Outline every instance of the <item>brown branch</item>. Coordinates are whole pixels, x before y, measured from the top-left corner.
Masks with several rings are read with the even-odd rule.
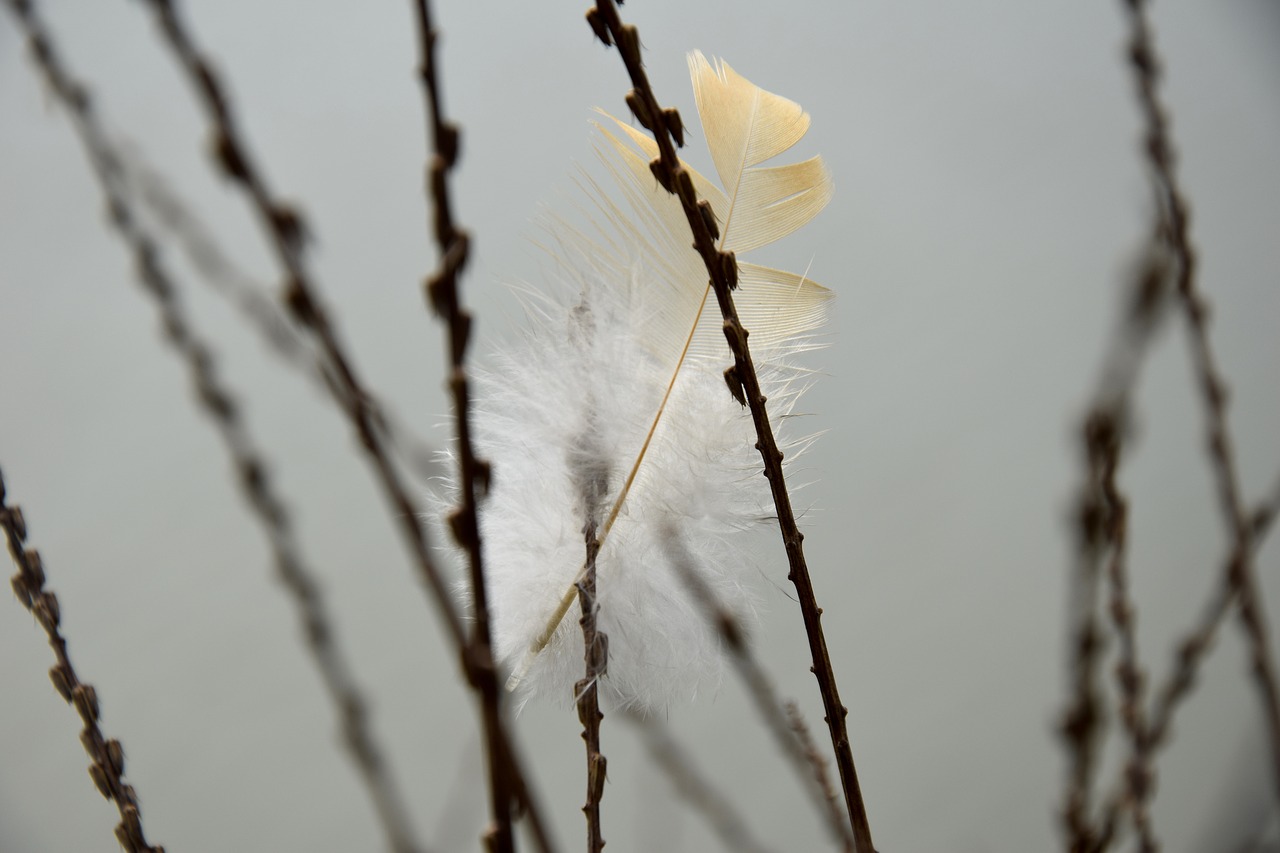
[[[124,781],[124,751],[119,740],[105,738],[99,725],[100,711],[95,687],[80,680],[69,658],[67,641],[60,630],[60,608],[56,595],[45,587],[46,575],[38,550],[26,547],[27,529],[21,507],[7,505],[4,478],[0,471],[0,526],[4,529],[10,553],[19,571],[11,580],[13,590],[19,600],[35,617],[44,629],[58,662],[49,672],[53,684],[64,700],[75,707],[84,725],[80,739],[91,760],[89,775],[102,795],[115,803],[121,819],[115,830],[117,841],[128,853],[163,853],[163,846],[153,846],[146,839],[141,822],[139,801],[133,786]],[[11,2],[11,7],[21,20],[28,35],[42,32],[28,5]]]
[[[454,222],[448,184],[449,173],[456,163],[459,152],[459,130],[444,118],[435,49],[437,38],[427,0],[416,0],[415,11],[420,50],[419,72],[434,150],[428,166],[428,189],[433,211],[435,240],[441,256],[440,268],[427,280],[425,290],[429,303],[445,325],[450,368],[449,385],[453,403],[461,504],[448,518],[454,538],[467,555],[474,616],[467,654],[471,659],[473,683],[480,696],[486,743],[493,824],[488,833],[489,850],[504,853],[514,850],[512,826],[514,798],[520,785],[514,782],[510,757],[501,742],[502,693],[493,656],[490,618],[479,528],[477,493],[487,491],[490,474],[489,462],[478,458],[471,440],[469,385],[464,358],[470,338],[472,318],[461,304],[457,277],[467,262],[469,238]]]
[[[324,390],[333,381],[324,361],[306,339],[294,328],[281,308],[266,293],[266,288],[243,271],[228,255],[215,236],[170,182],[149,162],[137,146],[117,136],[118,144],[112,144],[104,133],[104,143],[122,170],[124,183],[146,211],[156,232],[171,239],[182,251],[202,282],[236,309],[241,318],[259,337],[271,353],[318,384]],[[366,400],[366,405],[372,409],[374,423],[382,431],[397,459],[423,484],[432,484],[438,479],[439,467],[433,452],[385,402]]]
[[[1199,667],[1212,647],[1216,633],[1229,611],[1233,598],[1233,591],[1219,585],[1214,595],[1206,606],[1196,627],[1177,643],[1173,670],[1154,695],[1144,737],[1143,748],[1147,755],[1152,755],[1166,744],[1171,733],[1173,719],[1182,702],[1189,696],[1198,676]],[[1119,818],[1127,807],[1128,789],[1127,780],[1123,780],[1107,801],[1093,845],[1089,849],[1093,851],[1107,850],[1119,828]],[[1260,549],[1271,529],[1280,504],[1280,486],[1254,513],[1252,546],[1255,553]],[[1229,571],[1231,557],[1230,553],[1224,561],[1224,573]]]
[[[463,622],[451,603],[449,589],[430,554],[420,510],[403,485],[400,474],[391,459],[367,401],[373,398],[364,388],[319,298],[303,259],[307,232],[299,213],[271,194],[235,123],[230,102],[208,60],[202,56],[183,27],[172,0],[147,0],[166,44],[189,79],[212,127],[212,155],[220,171],[247,195],[286,279],[282,297],[293,321],[314,338],[334,377],[330,392],[355,429],[362,446],[368,456],[420,576],[432,594],[432,600],[456,649],[467,648]],[[463,665],[470,672],[469,661]]]
[[[599,681],[607,672],[608,652],[607,636],[597,630],[596,567],[601,544],[597,534],[597,524],[593,520],[585,528],[586,555],[585,570],[580,581],[576,585],[581,611],[580,625],[583,631],[585,676],[575,684],[574,692],[587,756],[587,785],[586,802],[583,808],[587,824],[587,853],[600,853],[606,845],[602,833],[600,808],[607,771],[607,760],[600,750],[600,724],[603,718],[599,705]]]
[[[43,78],[59,102],[67,109],[111,212],[111,224],[133,255],[141,285],[156,307],[167,341],[186,366],[199,405],[213,423],[231,459],[243,495],[269,542],[279,578],[295,604],[310,653],[340,718],[344,743],[363,779],[393,851],[411,853],[422,849],[415,839],[401,796],[367,723],[367,704],[338,646],[320,588],[298,549],[283,501],[277,496],[265,462],[249,435],[234,397],[217,375],[211,347],[198,335],[182,308],[174,281],[162,264],[154,242],[141,225],[132,207],[127,177],[117,153],[104,132],[85,85],[72,77],[61,61],[31,3],[24,5],[20,18]]]
[[[723,795],[699,772],[688,750],[680,746],[657,720],[633,711],[624,710],[621,717],[640,730],[650,757],[667,776],[673,787],[682,795],[681,802],[699,813],[708,823],[726,850],[736,853],[769,853],[768,849],[752,835],[745,818],[735,810],[733,803]]]
[[[724,321],[724,332],[735,363],[724,374],[731,393],[750,408],[766,477],[769,481],[789,565],[789,578],[795,586],[811,652],[812,670],[818,682],[858,853],[872,853],[874,848],[847,731],[847,709],[841,702],[820,619],[822,611],[818,605],[802,547],[803,536],[798,528],[782,471],[782,453],[777,446],[747,342],[747,333],[738,318],[731,291],[737,286],[737,264],[733,255],[716,249],[714,217],[707,202],[698,200],[691,176],[676,155],[676,146],[683,143],[683,126],[677,111],[663,109],[658,102],[642,65],[638,29],[622,23],[613,0],[598,0],[586,17],[594,32],[606,46],[617,47],[634,87],[625,100],[638,121],[653,134],[661,155],[649,165],[658,183],[680,200],[694,238],[694,247],[704,262]]]
[[[1132,750],[1126,777],[1127,803],[1144,838],[1151,839],[1144,804],[1150,789],[1150,772],[1141,697],[1144,678],[1137,651],[1134,609],[1128,589],[1126,558],[1128,506],[1115,480],[1129,428],[1129,402],[1141,365],[1169,305],[1169,267],[1162,226],[1157,222],[1144,258],[1125,294],[1125,309],[1104,365],[1098,391],[1081,431],[1086,472],[1079,502],[1071,620],[1073,625],[1072,697],[1060,730],[1068,748],[1069,768],[1062,814],[1068,850],[1091,850],[1098,838],[1088,814],[1105,709],[1097,680],[1103,640],[1098,613],[1101,580],[1105,570],[1110,592],[1110,622],[1120,642],[1120,661],[1115,672],[1121,697],[1121,715]]]
[[[212,127],[212,155],[221,172],[244,192],[257,216],[286,279],[283,297],[291,318],[314,339],[333,377],[331,395],[352,424],[382,488],[394,520],[456,652],[469,685],[481,698],[482,707],[489,709],[493,702],[485,696],[487,683],[495,682],[492,660],[476,652],[478,646],[469,640],[461,618],[453,605],[449,589],[430,552],[422,513],[406,488],[377,421],[376,411],[369,403],[375,397],[365,389],[320,299],[305,264],[306,229],[300,215],[270,192],[236,125],[231,103],[213,69],[184,28],[172,0],[147,0],[166,44],[189,79]],[[550,850],[549,842],[529,791],[503,719],[485,710],[486,730],[499,741],[489,759],[508,769],[511,788],[526,807],[539,849]]]
[[[744,629],[735,615],[722,604],[698,571],[693,557],[683,545],[676,530],[670,527],[664,535],[666,558],[701,609],[709,625],[714,626],[736,671],[743,681],[761,718],[796,774],[803,788],[825,820],[829,832],[845,851],[854,851],[854,840],[830,785],[823,760],[814,748],[797,706],[792,702],[783,703],[770,679],[752,652]]]
[[[1175,157],[1167,113],[1158,96],[1159,63],[1147,18],[1144,0],[1124,0],[1130,26],[1129,58],[1146,127],[1145,148],[1162,213],[1166,221],[1176,270],[1175,279],[1177,294],[1190,339],[1193,368],[1204,406],[1209,453],[1223,519],[1234,548],[1221,581],[1229,596],[1233,597],[1250,652],[1255,683],[1258,687],[1269,738],[1275,794],[1280,802],[1280,686],[1270,648],[1265,611],[1254,572],[1253,521],[1244,498],[1227,416],[1228,392],[1209,339],[1207,305],[1198,290],[1196,279],[1196,256],[1190,240],[1188,203],[1175,174]]]

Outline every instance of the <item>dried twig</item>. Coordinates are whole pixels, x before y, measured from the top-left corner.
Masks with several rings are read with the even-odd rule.
[[[632,711],[622,710],[622,718],[638,728],[651,758],[666,775],[677,791],[683,795],[682,802],[702,815],[721,841],[725,849],[737,853],[769,853],[768,849],[753,836],[744,817],[736,811],[731,801],[716,790],[712,783],[700,773],[687,750],[675,742],[667,730],[655,719]]]
[[[741,623],[716,597],[713,591],[699,573],[694,559],[680,540],[678,530],[668,529],[664,540],[666,557],[723,642],[729,659],[745,684],[759,714],[820,814],[825,818],[827,829],[844,850],[853,851],[854,840],[830,785],[822,757],[813,747],[798,707],[792,702],[783,703],[769,678],[751,650]]]
[[[266,294],[266,287],[243,271],[222,247],[216,237],[167,179],[157,171],[136,146],[123,139],[114,145],[104,133],[104,144],[120,167],[130,192],[150,214],[149,218],[156,231],[176,243],[205,284],[235,307],[241,317],[272,353],[286,364],[307,376],[324,389],[334,382],[324,362],[307,339],[295,329],[279,305]],[[439,465],[432,450],[384,401],[365,400],[365,405],[372,409],[374,425],[382,430],[397,459],[424,484],[434,483],[439,477]]]
[[[331,394],[355,429],[373,467],[422,580],[432,592],[432,600],[456,649],[463,650],[467,644],[462,620],[452,604],[449,589],[430,554],[421,513],[401,481],[400,473],[392,462],[368,402],[372,397],[360,380],[319,298],[304,261],[306,229],[299,213],[272,194],[241,137],[230,102],[208,60],[199,51],[183,25],[171,0],[147,0],[166,44],[189,79],[212,127],[212,154],[220,171],[247,195],[286,279],[283,297],[290,316],[306,333],[313,336],[333,378]]]
[[[471,331],[471,316],[461,304],[457,277],[467,261],[469,238],[454,222],[447,180],[459,154],[459,129],[444,118],[435,51],[437,37],[427,0],[416,0],[415,9],[420,49],[419,70],[434,151],[429,163],[428,189],[433,211],[435,240],[441,255],[440,268],[425,283],[429,303],[446,326],[450,371],[448,384],[453,400],[460,505],[448,518],[454,538],[467,555],[473,607],[473,623],[467,651],[473,683],[480,696],[486,742],[493,823],[488,837],[491,851],[513,851],[512,812],[517,789],[500,732],[503,697],[493,657],[490,620],[478,518],[477,492],[487,492],[490,470],[488,462],[477,457],[471,439],[469,384],[464,361]]]
[[[200,406],[213,422],[233,463],[244,496],[267,537],[280,578],[297,608],[309,649],[342,722],[343,740],[365,783],[391,848],[399,853],[419,851],[401,795],[367,724],[367,704],[344,657],[338,648],[320,588],[298,549],[284,503],[277,495],[264,462],[241,419],[239,405],[217,375],[211,347],[200,338],[182,308],[174,282],[162,264],[155,243],[144,230],[133,209],[126,174],[99,121],[86,86],[70,76],[30,4],[22,11],[22,22],[40,70],[51,91],[68,110],[111,212],[111,224],[133,255],[141,285],[156,307],[169,344],[185,363]]]
[[[189,79],[211,124],[213,139],[212,152],[219,169],[247,195],[286,279],[283,297],[291,317],[313,337],[335,381],[331,388],[333,398],[353,425],[387,499],[393,517],[455,650],[459,652],[464,675],[486,710],[494,705],[485,687],[494,679],[491,660],[477,653],[478,645],[470,641],[443,577],[430,553],[422,512],[405,487],[369,401],[374,399],[358,376],[340,340],[306,268],[304,253],[306,230],[299,214],[272,194],[240,134],[229,99],[213,69],[185,29],[171,0],[147,0],[166,44]],[[540,848],[547,851],[550,845],[527,787],[503,719],[485,710],[486,729],[499,743],[490,757],[510,773],[511,787],[525,804]]]
[[[841,702],[820,619],[822,611],[818,606],[802,546],[803,536],[798,528],[782,471],[782,458],[768,418],[763,395],[747,343],[747,332],[739,321],[731,292],[737,286],[737,267],[734,255],[717,250],[715,218],[706,200],[699,201],[691,177],[676,155],[676,146],[683,144],[683,126],[677,111],[660,107],[642,64],[638,31],[633,25],[623,25],[613,0],[598,0],[585,16],[597,37],[606,45],[617,47],[634,87],[625,100],[638,121],[653,134],[661,155],[650,164],[655,178],[667,191],[679,197],[694,238],[694,247],[705,263],[724,321],[724,332],[735,363],[724,375],[732,395],[751,410],[766,477],[769,481],[790,569],[789,578],[795,585],[812,657],[812,669],[818,682],[858,853],[871,853],[874,848],[847,731],[847,709]]]
[[[88,773],[101,794],[116,803],[121,819],[114,832],[119,843],[128,853],[164,853],[164,847],[151,845],[146,839],[141,822],[138,798],[133,786],[124,781],[124,751],[119,740],[105,738],[99,726],[100,712],[95,687],[80,680],[69,659],[66,639],[60,630],[60,608],[56,595],[45,587],[46,576],[40,555],[35,549],[26,547],[27,528],[21,507],[7,505],[4,478],[0,471],[0,525],[4,530],[10,553],[19,571],[11,580],[12,587],[19,600],[35,617],[44,629],[58,662],[50,671],[51,681],[64,700],[75,707],[84,725],[80,739],[91,760]],[[39,23],[35,20],[28,4],[11,3],[29,37],[43,33]]]
[[[1175,158],[1167,114],[1158,97],[1159,63],[1147,18],[1145,0],[1124,0],[1131,30],[1129,58],[1146,127],[1145,149],[1151,169],[1153,183],[1167,226],[1175,267],[1176,291],[1189,334],[1194,372],[1204,406],[1208,439],[1208,451],[1218,490],[1219,503],[1233,547],[1221,582],[1234,599],[1248,646],[1268,732],[1276,797],[1280,802],[1280,688],[1270,647],[1263,603],[1254,574],[1253,520],[1243,496],[1227,415],[1228,391],[1209,340],[1207,306],[1196,284],[1196,258],[1189,236],[1189,209],[1175,173]]]
[[[1173,670],[1154,694],[1147,719],[1143,748],[1147,756],[1153,755],[1167,743],[1176,711],[1194,688],[1200,665],[1211,648],[1217,631],[1230,607],[1233,596],[1232,590],[1219,585],[1203,612],[1197,625],[1177,643]],[[1093,844],[1088,848],[1093,851],[1107,850],[1119,828],[1119,818],[1127,807],[1129,794],[1128,783],[1125,779],[1107,799]],[[1254,531],[1252,544],[1255,554],[1262,546],[1273,525],[1276,511],[1280,506],[1280,488],[1268,500],[1263,502],[1254,514]],[[1230,553],[1222,562],[1229,563]]]
[[[1152,838],[1143,807],[1151,782],[1141,698],[1144,678],[1137,654],[1134,608],[1129,594],[1126,568],[1127,502],[1115,482],[1129,425],[1129,401],[1143,359],[1169,303],[1169,268],[1162,227],[1158,224],[1128,294],[1125,311],[1105,362],[1100,386],[1081,431],[1087,471],[1078,509],[1076,566],[1073,576],[1072,624],[1074,633],[1072,667],[1073,695],[1061,729],[1069,750],[1070,766],[1063,810],[1068,850],[1089,850],[1096,840],[1088,809],[1104,712],[1097,678],[1103,639],[1097,613],[1103,567],[1110,589],[1110,617],[1120,645],[1120,660],[1116,673],[1122,705],[1121,713],[1131,746],[1131,758],[1127,774],[1128,803],[1144,840]]]
[[[587,757],[587,794],[583,811],[586,817],[588,834],[587,853],[600,853],[605,845],[602,833],[600,810],[608,762],[600,750],[600,724],[603,718],[599,705],[599,680],[606,674],[608,657],[607,636],[597,630],[596,567],[601,545],[596,524],[593,520],[585,527],[586,556],[585,571],[576,586],[581,610],[580,625],[583,631],[585,676],[575,684],[575,696]]]

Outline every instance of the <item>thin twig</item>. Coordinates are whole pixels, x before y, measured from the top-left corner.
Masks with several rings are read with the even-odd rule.
[[[46,576],[42,560],[37,550],[25,547],[27,529],[21,507],[7,505],[4,478],[0,471],[0,526],[4,529],[10,553],[19,571],[10,582],[19,600],[35,617],[44,629],[58,662],[50,671],[51,681],[64,700],[75,707],[84,725],[80,739],[91,760],[89,775],[102,795],[115,803],[121,819],[115,830],[117,841],[129,853],[164,853],[163,846],[148,844],[143,830],[137,793],[124,779],[124,750],[119,740],[105,738],[99,725],[100,711],[95,687],[80,680],[69,658],[67,641],[60,630],[60,608],[56,594],[45,588]],[[42,32],[39,22],[34,20],[29,4],[10,2],[11,7],[20,18],[29,38]]]
[[[46,84],[70,114],[111,213],[111,224],[132,253],[142,288],[157,308],[167,341],[186,366],[201,409],[210,417],[232,461],[242,492],[269,543],[279,578],[290,594],[302,624],[307,645],[340,718],[344,743],[363,779],[392,850],[402,853],[419,851],[403,800],[367,722],[367,703],[337,643],[320,587],[300,553],[284,503],[277,495],[264,460],[247,431],[237,401],[218,376],[211,347],[197,333],[183,310],[174,281],[163,265],[154,241],[145,231],[134,212],[126,174],[97,117],[88,88],[65,68],[29,2],[21,19]]]
[[[676,743],[664,726],[655,719],[632,711],[622,710],[622,717],[640,731],[650,757],[667,776],[672,785],[682,796],[681,801],[702,816],[720,840],[725,849],[734,853],[769,853],[768,849],[754,837],[744,816],[737,812],[731,800],[717,791],[711,781],[704,777],[693,762],[689,751]]]
[[[1130,60],[1146,130],[1145,147],[1162,212],[1166,219],[1175,263],[1176,290],[1190,338],[1193,367],[1204,405],[1209,454],[1224,522],[1234,546],[1221,582],[1234,598],[1248,647],[1268,732],[1275,794],[1280,803],[1280,688],[1268,638],[1265,610],[1254,572],[1253,522],[1242,489],[1227,416],[1228,392],[1209,339],[1207,305],[1198,290],[1196,279],[1196,256],[1190,241],[1188,204],[1175,174],[1175,157],[1167,113],[1158,96],[1159,63],[1147,18],[1145,0],[1124,0],[1130,26]]]
[[[473,619],[468,651],[475,685],[481,699],[486,745],[493,825],[489,832],[489,847],[496,853],[508,853],[514,849],[512,830],[513,805],[517,789],[499,731],[503,697],[493,657],[491,627],[478,517],[477,493],[487,491],[490,474],[489,462],[478,458],[471,440],[469,384],[464,362],[473,320],[461,303],[457,279],[468,258],[469,237],[454,222],[448,185],[449,173],[458,160],[459,128],[445,120],[435,52],[437,37],[427,0],[416,0],[415,9],[420,51],[419,73],[434,150],[428,164],[428,187],[434,219],[434,237],[441,256],[439,269],[426,282],[425,293],[432,308],[445,325],[450,371],[448,384],[453,400],[456,451],[459,467],[458,484],[461,503],[448,519],[454,538],[467,555],[473,608]]]
[[[601,543],[598,537],[596,524],[593,520],[585,527],[586,557],[586,569],[580,581],[576,584],[581,610],[580,625],[583,631],[585,676],[575,684],[574,692],[587,756],[587,786],[586,801],[583,809],[587,824],[587,853],[600,853],[605,845],[602,833],[600,810],[608,762],[600,750],[600,725],[604,715],[600,712],[598,691],[599,681],[606,674],[608,661],[607,636],[597,630],[596,569]]]
[[[1097,614],[1103,568],[1110,590],[1110,618],[1121,648],[1116,674],[1121,700],[1121,715],[1131,746],[1127,788],[1128,802],[1144,840],[1152,838],[1143,806],[1151,784],[1141,697],[1144,678],[1137,651],[1134,609],[1128,589],[1126,558],[1128,506],[1115,480],[1129,429],[1129,402],[1141,365],[1169,305],[1169,266],[1162,226],[1157,222],[1142,262],[1125,296],[1125,309],[1103,368],[1099,388],[1081,431],[1086,469],[1077,518],[1077,550],[1073,580],[1072,624],[1074,633],[1072,667],[1073,694],[1061,730],[1069,751],[1070,764],[1063,813],[1068,850],[1089,850],[1097,837],[1088,812],[1105,709],[1097,680],[1102,646],[1101,626]]]
[[[1149,757],[1166,744],[1171,733],[1173,719],[1182,702],[1189,696],[1196,682],[1200,665],[1212,647],[1217,631],[1229,610],[1233,597],[1232,590],[1218,585],[1213,596],[1204,609],[1197,625],[1177,643],[1173,670],[1153,696],[1153,704],[1148,714],[1143,749]],[[1127,807],[1129,792],[1127,779],[1121,782],[1107,799],[1093,844],[1088,849],[1092,851],[1105,851],[1112,842],[1119,827],[1119,818]],[[1280,505],[1280,487],[1254,512],[1254,529],[1252,544],[1255,554],[1264,544]],[[1230,553],[1223,561],[1225,566],[1231,559]]]
[[[402,481],[369,401],[375,399],[358,376],[319,297],[305,264],[306,229],[299,213],[272,194],[240,134],[229,98],[212,68],[185,29],[171,0],[148,0],[165,43],[188,78],[211,125],[213,158],[224,175],[238,186],[249,199],[286,279],[283,297],[291,317],[314,338],[335,380],[331,389],[335,401],[353,425],[390,506],[391,513],[454,648],[459,654],[466,679],[486,709],[492,703],[484,697],[487,682],[494,680],[492,660],[476,654],[477,645],[470,642],[447,585],[429,550],[423,514]],[[486,724],[501,742],[493,754],[509,771],[513,788],[525,805],[540,850],[550,850],[550,844],[527,786],[504,721],[486,714]]]
[[[823,759],[812,746],[798,708],[793,702],[783,703],[768,676],[753,654],[740,621],[717,598],[698,570],[693,557],[683,545],[676,529],[667,529],[664,539],[666,557],[705,616],[707,623],[714,626],[735,669],[745,684],[759,714],[820,814],[824,817],[828,830],[845,851],[853,851],[855,842],[828,780]]]
[[[243,271],[221,246],[217,238],[176,189],[146,158],[139,147],[117,136],[118,144],[113,144],[105,133],[103,143],[120,165],[130,193],[138,198],[155,230],[176,243],[206,286],[230,303],[271,352],[289,366],[306,375],[324,389],[334,382],[323,360],[305,337],[295,330],[280,306],[266,294],[266,287]],[[381,429],[397,459],[423,484],[438,482],[440,468],[434,452],[385,401],[366,400],[376,426]]]
[[[694,246],[706,266],[724,322],[724,332],[735,363],[724,375],[732,395],[750,408],[766,477],[769,481],[790,569],[789,577],[796,589],[812,657],[812,670],[818,682],[858,853],[872,853],[874,847],[847,731],[847,709],[841,702],[821,623],[821,615],[802,548],[803,534],[799,531],[783,475],[782,458],[770,424],[763,395],[747,343],[747,333],[738,318],[731,291],[737,286],[737,265],[733,254],[717,250],[710,204],[698,199],[691,176],[676,155],[676,146],[683,143],[683,125],[676,109],[664,110],[657,101],[642,64],[638,31],[633,25],[623,25],[613,0],[599,0],[587,13],[587,20],[597,37],[607,46],[617,47],[634,87],[625,100],[638,121],[653,134],[661,155],[650,164],[655,178],[668,192],[679,197],[694,238]]]

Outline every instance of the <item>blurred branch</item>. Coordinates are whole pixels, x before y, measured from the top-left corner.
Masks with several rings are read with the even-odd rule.
[[[714,626],[734,667],[745,684],[757,710],[770,733],[795,772],[803,788],[825,821],[829,832],[845,851],[853,851],[855,842],[843,817],[828,778],[822,756],[817,752],[798,708],[793,702],[783,703],[769,678],[751,650],[741,623],[718,599],[699,573],[693,557],[683,545],[676,530],[670,527],[664,537],[666,557],[704,614],[708,624]]]
[[[1136,614],[1128,588],[1126,556],[1128,505],[1115,480],[1130,427],[1130,398],[1145,356],[1170,303],[1170,267],[1158,222],[1140,265],[1126,291],[1123,315],[1104,362],[1100,384],[1080,432],[1086,469],[1076,516],[1076,552],[1072,583],[1072,696],[1060,729],[1068,749],[1069,769],[1062,814],[1069,851],[1091,850],[1098,839],[1090,817],[1090,802],[1105,712],[1098,673],[1103,643],[1102,629],[1097,615],[1104,567],[1109,588],[1111,624],[1120,642],[1120,661],[1115,671],[1121,700],[1121,714],[1132,752],[1126,775],[1130,809],[1143,839],[1154,843],[1144,806],[1150,787],[1150,771],[1142,710],[1143,672],[1138,655],[1135,626]]]
[[[430,554],[422,512],[405,487],[369,401],[374,398],[360,379],[320,299],[305,264],[306,229],[299,214],[270,192],[238,129],[230,100],[213,69],[185,29],[171,0],[147,0],[165,43],[188,78],[211,125],[214,159],[221,172],[247,195],[286,279],[283,298],[290,315],[306,333],[313,337],[335,380],[331,388],[333,398],[352,424],[380,483],[396,524],[455,650],[459,653],[467,682],[481,697],[482,707],[490,708],[485,686],[492,678],[492,663],[477,657],[441,572]],[[486,712],[486,726],[499,742],[492,759],[508,767],[516,789],[527,803],[527,790],[503,720]]]
[[[678,745],[663,726],[655,720],[632,711],[622,710],[623,718],[639,730],[651,758],[666,775],[675,789],[683,795],[683,802],[703,816],[719,838],[725,849],[734,853],[770,853],[752,834],[744,817],[736,811],[731,801],[718,792],[709,780],[703,777],[693,762],[688,750]]]
[[[1188,203],[1175,174],[1175,157],[1167,113],[1158,96],[1159,62],[1143,0],[1124,0],[1130,28],[1129,59],[1146,128],[1145,148],[1160,209],[1165,222],[1175,265],[1176,292],[1189,335],[1194,372],[1204,406],[1209,452],[1225,526],[1234,545],[1221,581],[1229,597],[1234,598],[1249,649],[1270,743],[1273,780],[1277,799],[1280,803],[1280,690],[1269,642],[1265,610],[1254,573],[1254,525],[1243,495],[1227,414],[1228,391],[1209,339],[1208,308],[1196,285],[1196,256],[1190,241]]]
[[[271,547],[279,579],[289,592],[302,623],[308,648],[341,720],[343,740],[364,781],[391,848],[398,853],[414,853],[423,849],[414,839],[404,802],[367,723],[367,703],[335,641],[335,634],[321,592],[294,539],[287,510],[276,493],[265,462],[250,437],[234,397],[218,377],[211,347],[198,335],[182,307],[172,278],[162,264],[155,244],[133,212],[127,176],[96,115],[87,88],[67,72],[30,3],[26,3],[20,17],[44,81],[69,113],[108,205],[112,225],[133,255],[139,280],[158,311],[168,344],[185,364],[200,407],[212,421],[233,464],[243,494]]]
[[[156,231],[169,237],[182,251],[204,283],[234,306],[247,325],[254,330],[270,352],[295,369],[311,378],[326,392],[336,381],[311,343],[293,327],[283,310],[266,293],[266,287],[243,271],[221,246],[217,238],[175,188],[147,159],[139,147],[125,140],[113,145],[104,133],[104,146],[114,151],[113,158],[119,165],[128,190],[150,214],[150,219]],[[438,480],[439,466],[430,447],[384,402],[366,400],[364,404],[373,410],[373,422],[382,432],[391,449],[402,463],[425,486]]]

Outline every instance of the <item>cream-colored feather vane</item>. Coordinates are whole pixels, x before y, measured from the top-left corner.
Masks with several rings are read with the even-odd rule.
[[[641,341],[670,380],[624,480],[608,505],[610,510],[598,533],[602,544],[618,521],[626,518],[627,500],[647,458],[677,384],[693,364],[727,365],[730,357],[704,263],[691,246],[691,235],[680,201],[657,185],[648,165],[659,153],[653,138],[606,114],[613,125],[599,126],[598,151],[624,200],[621,205],[597,186],[591,194],[603,222],[593,235],[571,231],[558,237],[578,257],[617,276],[625,261],[600,260],[626,255],[615,244],[621,235],[631,251],[643,251],[648,280],[642,283]],[[791,149],[807,132],[810,118],[798,104],[755,86],[722,61],[710,62],[698,51],[689,60],[697,108],[720,185],[689,168],[699,197],[708,200],[719,224],[719,249],[741,255],[784,237],[811,220],[831,199],[832,181],[821,157],[779,166],[760,165]],[[807,348],[823,318],[830,291],[800,275],[740,261],[735,302],[757,364],[762,366]],[[507,682],[515,688],[556,634],[577,593],[571,584]],[[602,584],[608,584],[608,565],[599,565]]]

